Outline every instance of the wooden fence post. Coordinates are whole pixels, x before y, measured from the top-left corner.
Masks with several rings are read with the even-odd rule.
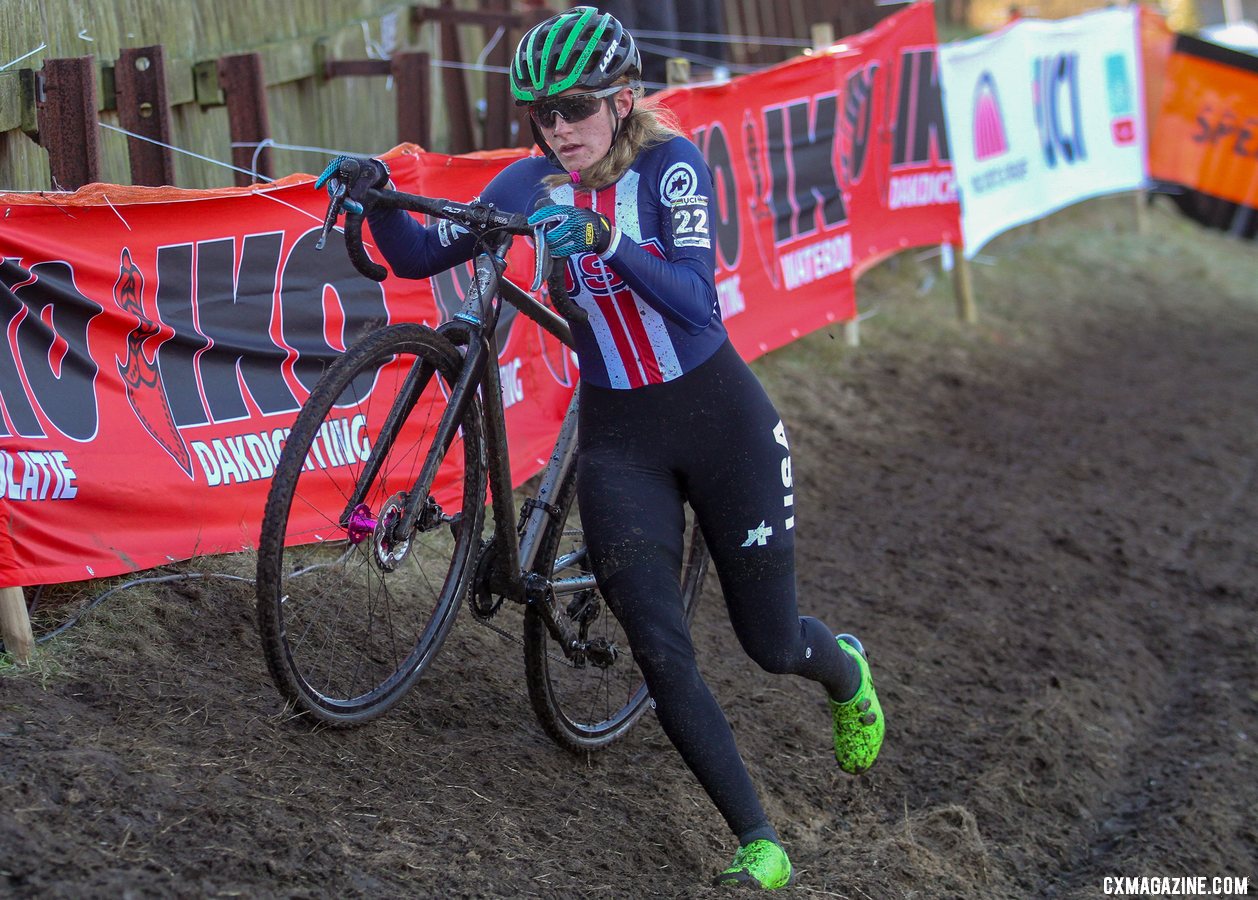
[[[521,117],[516,109],[505,69],[509,66],[514,45],[519,33],[550,17],[550,10],[543,0],[524,0],[522,9],[516,13],[510,0],[481,0],[479,9],[465,9],[455,6],[455,0],[439,0],[438,5],[411,5],[410,23],[417,28],[426,22],[433,22],[439,30],[440,53],[446,63],[442,79],[451,153],[466,153],[478,148],[476,122],[482,121],[480,149],[497,149],[510,146],[530,146],[533,142],[531,129],[522,126]],[[478,104],[473,105],[463,69],[477,67],[464,65],[459,26],[480,26],[485,36],[487,49],[483,62],[484,116]]]
[[[442,73],[443,88],[447,102],[450,151],[455,154],[467,153],[477,149],[473,121],[474,111],[463,71],[456,67],[446,67]],[[463,59],[457,24],[454,20],[442,18],[440,26],[440,44],[442,57],[452,63],[461,64]],[[453,0],[441,0],[440,11],[451,11],[455,9]]]
[[[669,86],[687,85],[690,81],[690,61],[682,56],[667,59],[666,66],[666,79]]]
[[[392,64],[397,107],[397,135],[399,143],[412,142],[430,151],[430,123],[429,108],[431,103],[429,78],[430,64],[429,54],[424,52],[403,52],[395,55]]]
[[[975,324],[977,320],[977,311],[974,298],[972,277],[969,261],[965,256],[963,246],[958,243],[954,245],[946,245],[952,260],[953,280],[956,297],[958,317],[967,324]]]
[[[485,116],[483,132],[483,148],[488,149],[506,148],[512,145],[511,126],[515,118],[512,103],[508,75],[486,70],[482,73],[485,99]],[[484,30],[487,41],[502,31],[498,39],[484,59],[486,67],[506,69],[510,66],[514,48],[511,43],[512,29],[505,23],[495,27],[487,25]],[[481,0],[480,6],[493,12],[510,13],[510,0]]]
[[[25,665],[29,663],[34,641],[23,590],[21,587],[0,588],[0,635],[3,639],[6,650],[18,664]]]
[[[810,32],[812,44],[814,50],[821,50],[827,48],[835,42],[835,32],[834,25],[829,22],[821,22],[810,25]]]
[[[1135,207],[1135,225],[1137,234],[1143,236],[1147,234],[1149,229],[1148,207],[1149,191],[1142,189],[1136,191],[1134,195]]]

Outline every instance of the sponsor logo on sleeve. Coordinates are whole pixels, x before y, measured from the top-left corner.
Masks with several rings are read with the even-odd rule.
[[[698,185],[698,178],[693,167],[686,162],[676,162],[665,171],[660,183],[661,197],[665,205],[671,206],[681,199],[693,197],[697,193]]]

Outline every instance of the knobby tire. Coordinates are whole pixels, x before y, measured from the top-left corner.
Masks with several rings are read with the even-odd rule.
[[[486,469],[482,412],[478,399],[471,403],[447,452],[431,436],[448,404],[448,394],[463,361],[453,344],[426,326],[400,323],[368,334],[327,369],[299,413],[276,466],[259,539],[257,574],[257,617],[268,670],[281,694],[296,710],[330,726],[355,726],[384,714],[401,699],[435,657],[454,620],[469,579],[484,517]],[[456,472],[462,465],[462,499],[410,535],[401,536],[387,528],[411,488],[430,498],[431,479],[416,485],[422,471],[434,470],[448,452]],[[375,428],[394,403],[414,365],[436,372],[423,392],[411,403],[403,428],[392,441],[380,441],[375,430],[358,427],[370,421]],[[383,462],[367,486],[354,540],[344,518],[355,485],[373,451]],[[301,509],[300,526],[289,514]]]

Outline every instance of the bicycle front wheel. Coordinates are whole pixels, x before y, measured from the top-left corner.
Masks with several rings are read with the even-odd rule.
[[[632,657],[626,636],[596,585],[586,549],[576,497],[576,478],[571,476],[558,493],[559,518],[550,525],[533,570],[550,578],[555,591],[556,609],[580,639],[591,643],[593,651],[573,658],[566,655],[550,633],[541,615],[533,604],[526,608],[524,630],[527,685],[531,704],[544,730],[561,747],[578,754],[606,747],[624,735],[642,715],[650,699],[644,679]],[[710,558],[697,524],[689,522],[681,576],[681,592],[687,623],[693,619]]]
[[[434,658],[451,626],[470,575],[472,550],[479,544],[486,488],[483,425],[478,401],[470,403],[456,435],[444,440],[437,432],[463,358],[450,342],[426,326],[404,324],[383,328],[354,345],[323,376],[298,415],[276,467],[259,540],[256,590],[259,631],[270,673],[281,694],[300,711],[323,723],[345,727],[375,718],[396,704]],[[421,513],[408,531],[396,526],[413,497]]]

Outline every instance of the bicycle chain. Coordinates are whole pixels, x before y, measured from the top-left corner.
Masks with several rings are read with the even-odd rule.
[[[503,604],[500,597],[489,616],[477,616],[476,609],[476,603],[472,603],[472,618],[494,633],[510,642],[520,644],[521,647],[525,646],[525,640],[517,634],[509,631],[505,628],[500,628],[489,621]],[[576,664],[564,656],[557,656],[548,649],[545,656],[570,668],[576,668]],[[477,569],[481,568],[483,554],[487,552],[493,541],[483,540],[481,544],[481,552],[477,556]],[[582,534],[582,529],[564,529],[564,536],[569,537]],[[472,591],[476,590],[476,583],[473,579]],[[548,641],[547,647],[551,645]]]
[[[502,603],[501,597],[489,616],[483,617],[475,613],[475,605],[472,606],[474,620],[496,634],[511,642],[524,646],[523,638],[493,624],[490,620]],[[547,649],[546,654],[548,658],[570,668],[576,668],[575,664],[565,656],[557,656],[551,650]],[[582,529],[564,529],[563,536],[568,537],[584,533]],[[492,541],[482,541],[481,554],[486,553]],[[480,566],[480,559],[478,559],[478,570]],[[546,642],[548,647],[550,642]]]
[[[507,640],[523,647],[525,642],[522,637],[497,626],[488,619],[473,614],[473,619],[480,624]],[[575,664],[565,657],[556,655],[547,648],[546,654],[548,658],[570,668],[576,668]],[[549,640],[547,644],[549,649]]]

